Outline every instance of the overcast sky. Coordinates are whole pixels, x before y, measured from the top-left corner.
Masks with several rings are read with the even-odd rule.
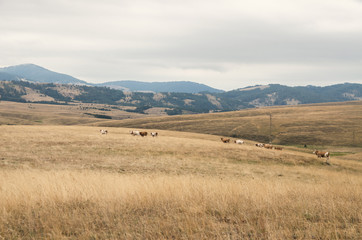
[[[362,83],[362,0],[176,0],[4,0],[0,0],[0,67],[29,63],[37,64],[50,70],[71,75],[82,80],[94,83],[123,80],[154,81],[192,81],[206,84],[219,89],[228,90],[254,85],[275,83],[292,86],[318,85],[323,86],[347,82]]]

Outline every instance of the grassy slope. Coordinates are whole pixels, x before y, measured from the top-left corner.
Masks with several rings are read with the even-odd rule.
[[[327,165],[311,153],[311,148],[286,147],[281,151],[256,148],[253,141],[248,141],[243,145],[221,143],[219,136],[248,134],[259,140],[266,140],[269,129],[269,112],[273,117],[274,142],[282,143],[286,139],[290,142],[300,138],[313,140],[314,144],[350,145],[350,132],[355,130],[355,143],[360,143],[362,102],[306,106],[256,109],[226,113],[126,120],[112,120],[96,119],[83,114],[84,110],[72,106],[34,105],[0,102],[0,110],[1,135],[0,143],[0,239],[37,239],[41,238],[60,239],[64,238],[79,239],[118,239],[122,238],[143,239],[228,239],[359,239],[361,235],[362,216],[361,212],[362,184],[362,152],[360,147],[341,146],[329,146],[327,150],[332,151],[331,165]],[[131,136],[128,129],[119,126],[150,129],[167,129],[189,132],[177,132],[166,130],[158,130],[160,136],[156,138]],[[99,128],[85,125],[97,125],[108,126],[109,135],[100,135]],[[121,117],[122,111],[109,113]],[[99,110],[86,110],[95,113]],[[201,132],[209,134],[189,133]]]
[[[257,141],[268,142],[270,134],[270,113],[272,116],[272,142],[277,144],[296,145],[331,145],[362,146],[362,101],[355,102],[293,106],[294,107],[280,107],[253,109],[222,113],[190,115],[167,117],[149,118],[145,118],[134,120],[130,120],[103,122],[102,125],[125,127],[150,128],[183,131],[238,137]]]
[[[98,127],[80,126],[4,126],[0,127],[2,134],[0,145],[0,236],[5,239],[19,238],[26,239],[50,238],[55,239],[67,238],[80,239],[100,238],[115,239],[123,238],[142,239],[174,238],[179,239],[292,239],[332,239],[343,238],[358,239],[361,234],[362,161],[347,156],[331,158],[332,165],[327,165],[309,152],[298,152],[286,149],[279,151],[256,148],[250,140],[243,145],[223,144],[216,135],[175,132],[162,130],[157,138],[131,136],[126,128],[108,128],[109,135],[100,135]]]
[[[127,112],[118,108],[113,108],[109,105],[99,104],[81,104],[83,103],[68,105],[53,105],[45,104],[23,103],[0,101],[0,124],[7,125],[16,125],[20,124],[33,125],[77,125],[86,124],[84,125],[105,121],[101,118],[96,118],[89,114],[97,114],[110,116],[115,119],[123,119],[145,117],[141,114]],[[110,110],[112,111],[104,111],[104,109]],[[125,109],[128,107],[120,107]]]
[[[6,102],[0,102],[0,124],[34,124],[71,125],[93,125],[111,127],[119,127],[172,130],[228,136],[264,142],[269,142],[270,134],[270,113],[272,117],[272,140],[273,144],[292,145],[309,145],[362,146],[362,101],[351,102],[307,105],[252,109],[221,113],[157,117],[150,115],[131,113],[112,108],[106,105],[89,104],[64,106],[60,105],[29,104]],[[112,120],[97,118],[86,114],[96,114],[112,116]],[[113,111],[101,111],[105,108],[111,109]]]

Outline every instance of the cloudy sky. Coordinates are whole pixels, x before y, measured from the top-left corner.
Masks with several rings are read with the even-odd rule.
[[[192,81],[206,84],[216,88],[227,90],[260,84],[277,83],[292,86],[316,85],[323,86],[347,82],[362,83],[362,0],[176,0],[0,0],[0,67],[29,63],[33,63],[54,71],[68,74],[88,82],[96,83],[121,80],[156,81]]]

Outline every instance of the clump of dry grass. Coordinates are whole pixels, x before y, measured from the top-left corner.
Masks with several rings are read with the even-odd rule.
[[[60,239],[65,237],[81,239],[100,238],[115,239],[124,238],[147,239],[173,238],[180,239],[292,239],[337,239],[342,238],[357,239],[361,232],[361,182],[359,178],[347,176],[318,184],[309,184],[279,180],[263,181],[257,180],[222,179],[211,177],[152,175],[121,175],[107,172],[77,171],[12,170],[0,172],[0,236],[5,239],[34,239],[45,238]]]

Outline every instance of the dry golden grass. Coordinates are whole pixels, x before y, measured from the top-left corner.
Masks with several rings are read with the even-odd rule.
[[[31,103],[20,103],[16,102],[0,101],[0,124],[7,125],[21,124],[24,125],[78,125],[95,123],[105,121],[101,118],[96,118],[90,114],[106,115],[111,117],[116,120],[124,119],[145,117],[144,114],[133,113],[124,111],[126,109],[132,109],[135,107],[119,106],[114,106],[102,104],[97,104],[83,103],[64,105],[43,104]]]
[[[5,239],[17,238],[28,239],[50,238],[55,239],[69,238],[76,239],[247,239],[358,239],[361,235],[361,182],[359,178],[344,175],[341,179],[336,178],[318,184],[291,182],[279,179],[265,181],[258,179],[241,180],[236,178],[225,180],[212,177],[149,175],[118,175],[113,173],[86,171],[79,172],[66,170],[62,171],[14,170],[1,173],[0,208],[1,213],[0,224],[0,235]]]
[[[278,107],[274,107],[254,109],[221,113],[190,115],[175,116],[169,117],[145,118],[134,120],[112,121],[103,122],[98,124],[118,127],[124,127],[155,128],[159,129],[205,133],[219,135],[240,137],[257,141],[268,142],[270,137],[270,113],[272,116],[272,140],[274,144],[293,145],[311,145],[362,146],[362,101],[356,101],[354,102],[334,103],[322,104]]]
[[[250,140],[243,145],[223,144],[218,136],[160,130],[158,138],[131,136],[126,128],[108,128],[109,135],[101,135],[98,127],[76,126],[0,126],[0,239],[360,239],[362,226],[362,165],[360,148],[347,148],[356,153],[331,158],[332,165],[327,165],[310,152],[296,151],[293,147],[280,151],[256,148]]]

